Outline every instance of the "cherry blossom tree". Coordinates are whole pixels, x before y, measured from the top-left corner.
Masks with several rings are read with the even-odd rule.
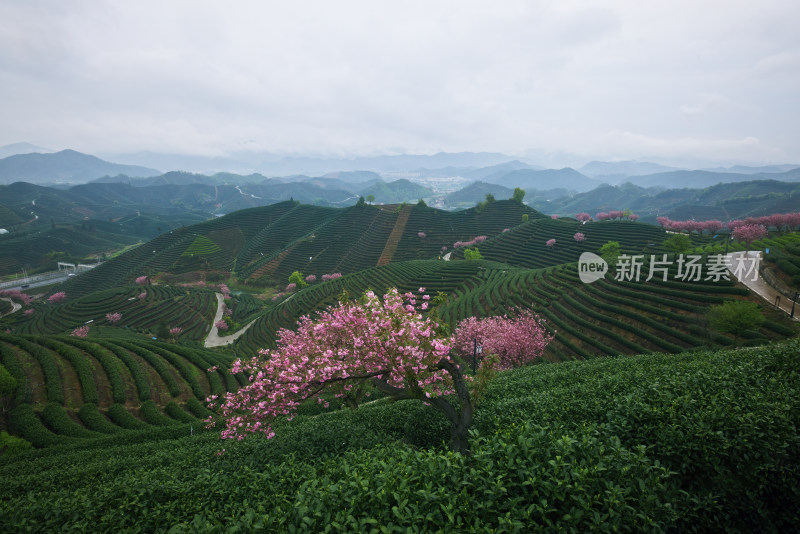
[[[606,220],[610,219],[610,214],[606,212],[600,212],[596,214],[596,219],[601,220]]]
[[[174,337],[176,337],[179,335],[183,332],[183,328],[179,327],[174,327],[169,329],[169,334]]]
[[[23,313],[24,316],[29,317],[32,315],[33,315],[34,311],[33,309],[26,309]]]
[[[140,300],[142,300],[147,297],[147,292],[142,292],[138,294],[137,298]]]
[[[584,223],[589,221],[592,219],[590,215],[589,214],[585,212],[580,212],[582,213],[578,213],[575,217],[579,222]]]
[[[451,423],[451,449],[462,452],[468,451],[467,432],[472,420],[473,407],[466,381],[456,361],[449,356],[452,339],[439,334],[441,328],[434,315],[422,316],[417,309],[417,297],[410,293],[402,294],[392,288],[381,301],[373,292],[366,292],[360,300],[341,303],[322,312],[313,320],[307,316],[300,318],[296,331],[283,329],[279,332],[276,350],[259,350],[259,355],[247,361],[237,360],[231,368],[232,373],[245,372],[251,375],[251,382],[235,392],[228,392],[224,398],[210,397],[213,406],[218,406],[227,423],[221,437],[241,439],[251,433],[262,433],[270,437],[275,436],[271,424],[277,418],[292,418],[302,402],[311,399],[324,403],[320,395],[330,391],[352,406],[357,405],[366,385],[371,383],[395,400],[418,399],[443,412]],[[443,394],[455,392],[455,397],[449,400]],[[429,302],[423,295],[421,308]]]
[[[223,320],[219,320],[214,323],[214,326],[220,331],[227,331],[229,327],[227,322]]]
[[[150,282],[147,276],[140,276],[135,279],[135,283],[138,285],[146,285]]]
[[[732,238],[738,241],[744,241],[749,246],[752,242],[765,237],[768,235],[767,229],[762,225],[753,224],[749,225],[745,224],[746,225],[737,226],[732,232]]]
[[[90,327],[88,325],[84,325],[74,329],[70,334],[70,336],[84,338],[86,338],[88,335]]]
[[[116,312],[114,313],[107,313],[106,316],[106,320],[111,324],[115,324],[119,322],[121,320],[122,316],[120,313]]]
[[[639,219],[639,216],[635,214],[632,213],[628,215],[628,219],[635,222],[636,221]]]
[[[426,237],[426,233],[421,231],[419,232],[418,233],[418,237],[422,239],[424,239]]]
[[[455,331],[453,345],[454,351],[463,357],[467,357],[472,354],[475,342],[481,345],[483,352],[497,356],[497,369],[506,370],[527,364],[542,356],[545,349],[555,336],[545,329],[543,320],[531,310],[518,310],[516,318],[504,316],[482,318],[470,317],[460,322]]]
[[[551,215],[551,219],[553,220],[557,220],[559,219],[559,215],[553,214],[555,215]]]
[[[317,279],[316,275],[312,274],[309,275],[305,277],[305,281],[310,284],[311,283],[315,282]]]
[[[556,239],[552,238],[553,239],[550,239],[545,243],[547,247],[552,248],[554,247],[556,243]]]
[[[66,300],[66,293],[64,292],[57,292],[52,295],[48,298],[48,302],[52,304],[60,303]]]
[[[573,237],[576,242],[581,242],[585,241],[586,238],[584,233],[580,232],[576,232]]]

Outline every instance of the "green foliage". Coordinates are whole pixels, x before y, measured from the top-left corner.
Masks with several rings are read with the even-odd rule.
[[[295,271],[289,276],[288,281],[290,283],[294,283],[297,285],[297,289],[299,289],[307,286],[309,284],[305,280],[304,275],[299,271]]]
[[[522,203],[526,193],[522,188],[516,187],[514,190],[513,195],[511,200],[516,201],[514,202]]]
[[[529,218],[529,215],[526,213],[522,215],[521,219],[523,223],[528,222]]]
[[[9,397],[13,396],[18,386],[18,380],[8,371],[4,365],[0,364],[0,397]]]
[[[467,260],[479,260],[484,259],[479,250],[477,246],[473,248],[468,248],[464,250],[464,258]]]
[[[5,431],[0,431],[0,456],[6,456],[8,457],[16,455],[32,450],[33,447],[31,443],[19,437],[10,435]]]
[[[712,326],[719,331],[731,333],[738,337],[746,331],[757,329],[764,322],[765,318],[762,313],[757,303],[746,301],[728,301],[721,305],[711,307],[707,313],[708,320]]]
[[[672,235],[663,242],[663,247],[667,250],[676,254],[683,254],[690,250],[693,246],[689,235],[678,233]]]
[[[610,265],[616,265],[619,255],[621,254],[620,243],[616,241],[609,241],[599,248],[600,256]]]

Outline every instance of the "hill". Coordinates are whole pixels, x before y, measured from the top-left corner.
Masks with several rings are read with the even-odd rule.
[[[560,188],[581,192],[589,191],[602,183],[588,177],[571,168],[565,168],[557,170],[551,169],[543,170],[521,169],[502,174],[496,174],[484,179],[510,188],[519,187],[528,190],[546,190]]]
[[[477,181],[459,190],[449,194],[444,199],[445,205],[455,207],[459,207],[472,206],[484,200],[487,194],[492,194],[495,198],[502,199],[512,198],[513,194],[513,189],[497,184],[493,184],[479,181]]]
[[[499,201],[480,211],[474,208],[460,212],[447,212],[419,205],[393,206],[354,206],[347,208],[327,208],[286,202],[240,211],[199,224],[166,233],[139,248],[132,250],[65,284],[65,290],[77,295],[132,282],[137,276],[164,273],[178,274],[211,270],[225,272],[248,284],[283,284],[294,270],[316,275],[352,272],[393,261],[435,257],[456,241],[472,239],[477,236],[498,234],[505,228],[518,224],[524,213],[533,218],[542,216],[525,206],[511,201]],[[194,257],[181,256],[198,235],[206,236],[220,247],[220,252]]]
[[[426,531],[564,531],[791,531],[797,523],[796,490],[800,481],[800,442],[797,437],[800,390],[800,346],[796,340],[759,349],[611,358],[556,365],[536,365],[502,373],[489,385],[476,411],[470,456],[445,451],[439,446],[448,433],[442,418],[418,401],[371,403],[352,410],[306,412],[278,426],[273,440],[254,438],[220,443],[218,433],[177,426],[107,438],[60,438],[63,446],[0,458],[0,529],[14,533],[33,523],[43,529],[215,531],[237,527],[245,531],[323,531],[327,526],[356,531],[397,530],[412,524]],[[15,413],[33,428],[39,416],[27,408]],[[60,410],[50,408],[48,417],[56,421]]]
[[[157,170],[137,166],[123,165],[107,162],[96,157],[71,150],[66,150],[50,154],[33,153],[13,155],[0,160],[0,184],[5,184],[22,181],[41,184],[47,184],[63,182],[72,183],[84,183],[106,175],[150,176],[160,174]]]

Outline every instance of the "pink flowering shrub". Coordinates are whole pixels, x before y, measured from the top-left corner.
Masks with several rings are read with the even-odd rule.
[[[137,298],[140,300],[141,300],[147,297],[147,292],[143,292],[139,294],[138,294]]]
[[[222,283],[217,286],[217,287],[222,294],[227,297],[230,296],[230,290],[229,288],[226,284]]]
[[[756,224],[744,224],[746,225],[737,226],[732,232],[732,238],[738,241],[743,241],[749,245],[754,241],[764,238],[768,235],[767,228],[762,225]]]
[[[174,337],[180,335],[183,331],[184,330],[180,327],[174,327],[169,329],[169,334]]]
[[[418,237],[422,239],[426,238],[426,234],[427,233],[419,231],[421,232],[418,232]]]
[[[502,233],[508,232],[511,229],[507,228],[504,228],[502,231]]]
[[[85,338],[88,336],[89,330],[90,327],[87,325],[83,325],[73,330],[70,336],[76,337]]]
[[[498,357],[497,368],[503,370],[521,366],[531,362],[540,357],[554,336],[544,328],[544,321],[530,310],[522,310],[515,319],[507,316],[482,318],[471,317],[459,322],[454,334],[453,349],[464,358],[473,354],[475,339],[485,354],[493,354]]]
[[[546,242],[546,246],[550,248],[552,248],[554,247],[556,243],[556,238],[555,240],[554,238],[547,241]]]
[[[274,302],[281,298],[285,296],[285,293],[281,292],[279,292],[271,298],[271,301]]]
[[[576,242],[581,242],[585,241],[586,237],[584,236],[586,235],[581,232],[576,232],[573,237]]]
[[[587,222],[592,219],[590,215],[588,213],[582,212],[583,213],[578,213],[575,217],[578,221],[583,223]]]
[[[223,331],[227,331],[229,327],[227,322],[223,320],[220,320],[216,322],[215,321],[214,325],[218,330]]]
[[[559,216],[554,214],[555,215],[551,215],[551,219],[554,220],[558,220],[559,218]]]
[[[114,324],[118,323],[121,320],[122,316],[120,313],[107,313],[106,315],[106,319],[109,323]]]
[[[305,277],[305,281],[310,284],[316,281],[317,279],[316,275],[312,274],[309,275]]]
[[[633,221],[637,221],[639,218],[639,216],[635,214],[630,214],[628,217],[629,220]]]
[[[285,288],[285,290],[284,291],[288,293],[291,292],[295,291],[296,287],[297,289],[297,284],[295,283],[289,283]]]
[[[0,296],[11,298],[12,300],[16,300],[24,305],[30,305],[34,298],[25,293],[23,293],[18,289],[7,289],[0,291]]]
[[[221,437],[241,439],[254,432],[274,437],[272,422],[279,418],[291,419],[303,401],[314,399],[324,403],[320,396],[329,391],[353,407],[358,404],[368,381],[395,399],[419,399],[442,411],[452,423],[450,447],[463,453],[468,449],[467,432],[471,423],[473,408],[466,382],[456,362],[449,357],[451,338],[438,336],[439,325],[434,318],[421,316],[416,309],[416,299],[410,292],[402,295],[392,288],[381,301],[373,292],[366,292],[361,300],[341,303],[318,314],[313,320],[307,316],[300,318],[296,331],[285,329],[279,331],[276,350],[262,350],[250,360],[236,360],[231,369],[232,373],[245,372],[251,376],[251,382],[235,392],[228,392],[224,398],[210,397],[211,406],[218,406],[227,423]],[[460,402],[454,404],[442,395],[455,389]],[[214,420],[209,417],[208,424],[214,426]]]
[[[34,311],[33,309],[26,309],[23,313],[24,316],[29,317],[32,315],[33,315]]]
[[[57,292],[52,295],[48,298],[48,302],[52,304],[60,303],[66,300],[66,293],[64,292]]]
[[[606,212],[600,212],[595,215],[596,219],[601,221],[610,219],[610,214]]]
[[[342,277],[342,273],[334,273],[330,274],[326,274],[322,275],[322,281],[327,281],[337,279]]]
[[[135,279],[135,283],[138,285],[146,285],[150,282],[147,276],[140,276]]]

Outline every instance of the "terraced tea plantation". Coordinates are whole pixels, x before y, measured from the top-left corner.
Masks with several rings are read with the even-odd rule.
[[[205,406],[206,396],[237,390],[247,379],[242,375],[234,376],[227,372],[233,357],[226,354],[163,343],[142,341],[83,340],[72,337],[46,336],[16,336],[0,334],[0,355],[3,365],[17,382],[13,408],[8,417],[15,434],[37,447],[47,447],[115,436],[114,443],[120,443],[131,437],[130,432],[189,424],[199,427],[202,419],[211,414]]]

